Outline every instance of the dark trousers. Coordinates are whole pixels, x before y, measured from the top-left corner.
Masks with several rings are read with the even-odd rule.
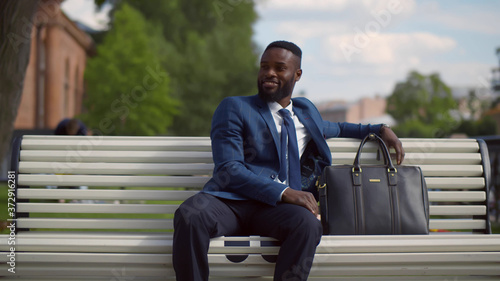
[[[184,202],[175,213],[174,221],[173,264],[178,281],[189,281],[208,280],[209,274],[209,269],[207,256],[210,238],[221,236],[242,235],[257,235],[273,237],[281,241],[281,246],[275,266],[274,280],[307,280],[317,246],[321,240],[322,226],[318,219],[309,211],[303,207],[291,204],[281,203],[275,207],[252,200],[230,200],[218,198],[204,193],[199,193]]]

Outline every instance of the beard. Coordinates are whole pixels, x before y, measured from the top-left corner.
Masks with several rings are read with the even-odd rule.
[[[275,92],[266,92],[266,91],[262,85],[262,81],[258,81],[258,94],[260,98],[267,102],[273,102],[271,101],[277,102],[284,98],[289,96],[292,94],[293,88],[294,77],[292,77],[289,81],[285,82],[283,86],[278,88]]]

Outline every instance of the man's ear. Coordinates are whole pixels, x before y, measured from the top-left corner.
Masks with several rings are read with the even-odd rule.
[[[299,81],[302,75],[302,69],[297,69],[295,73],[295,82]]]

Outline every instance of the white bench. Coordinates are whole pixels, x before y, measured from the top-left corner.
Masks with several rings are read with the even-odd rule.
[[[18,278],[22,280],[167,280],[176,279],[171,263],[173,214],[181,202],[198,191],[210,177],[213,167],[209,137],[125,137],[25,136],[20,143],[20,150],[14,149],[17,181],[16,234],[0,236],[0,278]],[[406,152],[405,165],[420,165],[426,177],[431,205],[430,235],[418,236],[324,236],[317,250],[309,280],[498,280],[500,275],[500,235],[490,235],[487,205],[489,174],[489,158],[484,143],[469,139],[402,139]],[[268,262],[279,251],[272,238],[253,237],[222,237],[212,239],[209,252],[211,280],[269,280],[275,264]],[[333,139],[328,141],[332,151],[334,164],[351,164],[360,140],[346,139]],[[362,158],[367,162],[376,163],[377,153],[374,145],[367,145]],[[10,272],[12,256],[8,238],[15,235],[15,274]],[[88,185],[88,189],[68,188]]]

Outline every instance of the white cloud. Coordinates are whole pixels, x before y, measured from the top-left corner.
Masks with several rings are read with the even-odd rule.
[[[416,5],[415,0],[364,0],[360,2],[363,4],[360,8],[364,9],[372,13],[379,13],[384,10],[396,15],[402,14],[411,15],[415,11]]]
[[[422,17],[426,21],[460,31],[470,31],[485,34],[489,34],[493,35],[500,34],[500,29],[498,29],[499,10],[498,9],[498,2],[481,2],[481,5],[478,5],[474,2],[461,2],[451,9],[447,7],[442,8],[439,2],[426,2],[418,7],[418,12]]]
[[[305,12],[331,12],[336,13],[348,11],[350,13],[357,11],[361,14],[368,12],[379,12],[383,10],[389,10],[393,11],[398,10],[397,14],[401,13],[410,14],[415,10],[416,5],[414,0],[364,0],[360,1],[338,0],[270,0],[266,1],[262,0],[257,0],[256,3],[257,10],[261,12],[283,10]]]
[[[436,22],[443,24],[458,30],[465,30],[487,34],[493,34],[495,35],[500,34],[500,30],[498,27],[498,23],[499,17],[498,12],[496,13],[489,11],[479,13],[472,11],[461,16],[444,13],[434,18]]]
[[[451,86],[485,87],[489,86],[489,82],[491,78],[491,69],[495,66],[492,64],[488,64],[473,62],[438,63],[430,62],[424,65],[421,65],[419,70],[426,74],[433,73],[439,73],[444,82]]]
[[[308,40],[317,38],[321,38],[328,34],[340,34],[348,32],[350,27],[343,22],[337,21],[326,21],[313,20],[309,21],[283,21],[277,24],[274,30],[276,33],[283,34],[287,38],[302,47]]]
[[[442,37],[429,33],[422,32],[401,34],[396,33],[390,34],[369,34],[360,30],[355,34],[331,35],[325,41],[324,49],[328,51],[329,57],[336,63],[348,63],[353,62],[375,64],[408,63],[416,64],[420,61],[422,56],[431,56],[435,54],[451,50],[457,46],[456,42],[452,38],[446,37]]]
[[[257,1],[257,7],[267,10],[279,9],[304,11],[305,10],[312,11],[316,10],[341,11],[346,8],[349,3],[349,0],[271,0],[269,1]]]
[[[111,7],[110,5],[105,5],[100,11],[96,11],[94,0],[66,0],[61,4],[61,8],[68,17],[74,21],[78,21],[92,28],[97,30],[101,30],[106,29],[109,20],[108,13]]]

